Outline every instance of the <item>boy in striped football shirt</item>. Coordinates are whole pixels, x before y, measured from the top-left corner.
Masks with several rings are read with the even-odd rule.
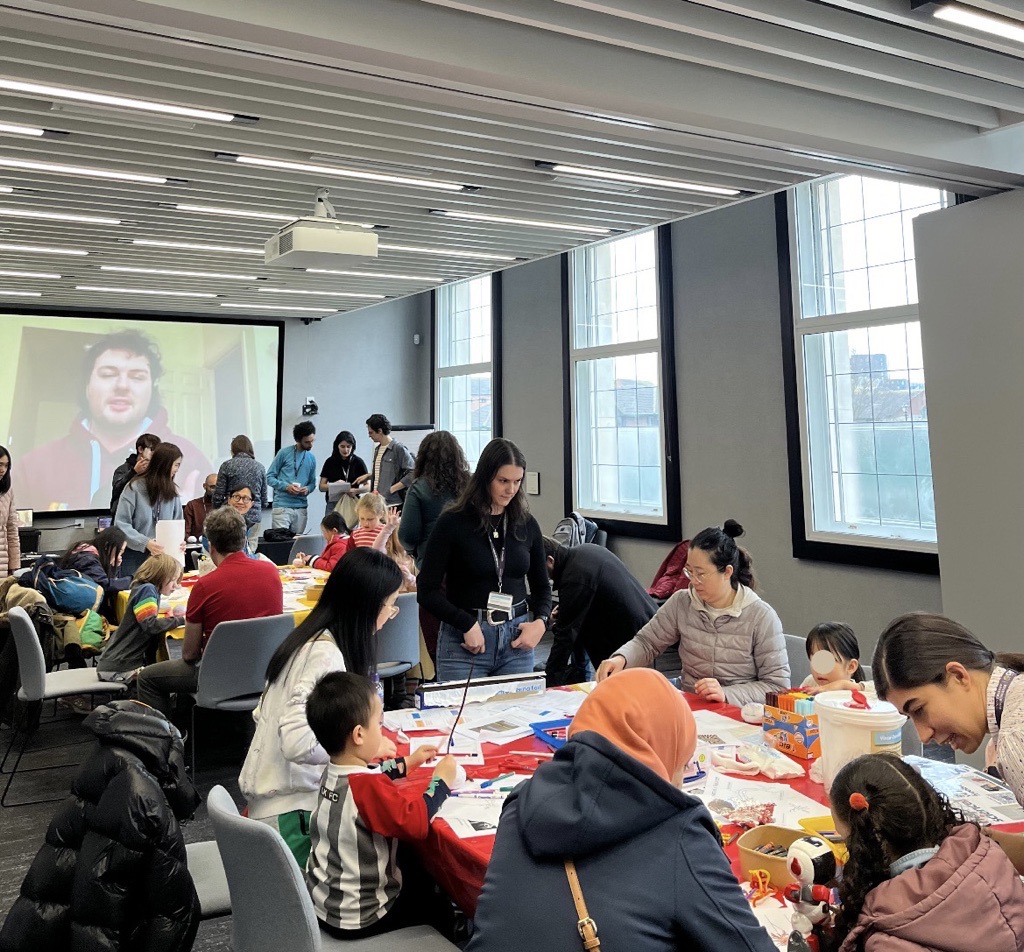
[[[319,799],[311,820],[311,849],[305,875],[320,925],[327,932],[341,938],[362,938],[417,924],[413,898],[403,891],[403,877],[396,860],[398,840],[423,840],[427,835],[430,821],[447,797],[456,774],[455,760],[447,755],[436,767],[430,784],[422,796],[412,797],[392,783],[437,755],[437,748],[423,745],[406,757],[384,762],[379,770],[369,768],[381,744],[382,704],[370,679],[350,672],[331,672],[320,680],[305,704],[307,720],[318,742],[331,758],[322,778]]]

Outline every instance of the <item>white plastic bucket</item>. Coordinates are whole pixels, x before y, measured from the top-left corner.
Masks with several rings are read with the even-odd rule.
[[[818,716],[824,784],[828,791],[834,778],[841,768],[858,756],[876,753],[890,753],[900,756],[902,751],[902,729],[907,718],[888,702],[872,700],[868,710],[850,708],[852,691],[828,691],[815,696],[814,713]]]

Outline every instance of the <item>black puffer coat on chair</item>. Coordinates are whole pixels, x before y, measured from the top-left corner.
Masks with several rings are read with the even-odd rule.
[[[177,819],[191,816],[200,800],[186,774],[181,736],[161,713],[135,701],[116,701],[96,709],[84,722],[99,742],[80,769],[69,798],[59,808],[0,933],[0,952],[188,952],[192,947],[200,917],[199,901],[187,867],[186,850]]]

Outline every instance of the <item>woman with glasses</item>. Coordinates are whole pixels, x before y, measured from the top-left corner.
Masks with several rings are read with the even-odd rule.
[[[791,681],[782,625],[774,609],[757,595],[750,554],[734,542],[744,532],[740,523],[727,519],[723,528],[710,527],[697,534],[690,543],[685,572],[690,581],[689,588],[676,592],[637,635],[600,665],[597,674],[598,682],[627,667],[649,666],[666,649],[678,642],[684,690],[696,693],[702,700],[740,705],[750,702],[762,703],[767,692],[788,690]]]
[[[317,741],[306,719],[305,702],[316,683],[328,672],[346,670],[371,676],[376,670],[376,633],[400,611],[395,604],[403,579],[395,562],[378,550],[363,548],[348,553],[330,574],[318,603],[275,652],[268,666],[264,691],[254,715],[256,731],[240,775],[240,787],[249,805],[249,816],[273,826],[282,834],[303,870],[310,852],[309,819],[317,800],[321,776],[329,758]],[[393,756],[394,746],[387,740],[377,755]]]
[[[250,554],[254,554],[263,512],[268,500],[268,487],[266,471],[262,464],[255,460],[253,444],[249,438],[243,434],[235,437],[230,444],[231,458],[220,465],[213,500],[215,508],[229,503],[242,514],[246,524],[246,547]],[[244,498],[233,500],[232,495],[243,494],[246,489],[248,494],[245,509],[240,508]]]

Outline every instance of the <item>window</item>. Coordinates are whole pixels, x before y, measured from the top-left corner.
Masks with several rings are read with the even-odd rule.
[[[651,230],[593,245],[570,253],[570,397],[572,408],[572,507],[591,517],[659,526],[670,524],[667,491],[665,395],[662,359],[661,311],[659,307],[658,232]]]
[[[452,432],[462,446],[472,470],[483,448],[493,436],[492,391],[492,355],[493,293],[492,275],[485,275],[444,286],[436,290],[436,383],[438,428]]]
[[[803,498],[804,533],[807,540],[924,552],[935,552],[936,526],[929,447],[925,373],[918,316],[912,221],[917,215],[945,207],[951,196],[939,190],[864,177],[846,176],[802,185],[794,190],[796,268],[793,318]]]

